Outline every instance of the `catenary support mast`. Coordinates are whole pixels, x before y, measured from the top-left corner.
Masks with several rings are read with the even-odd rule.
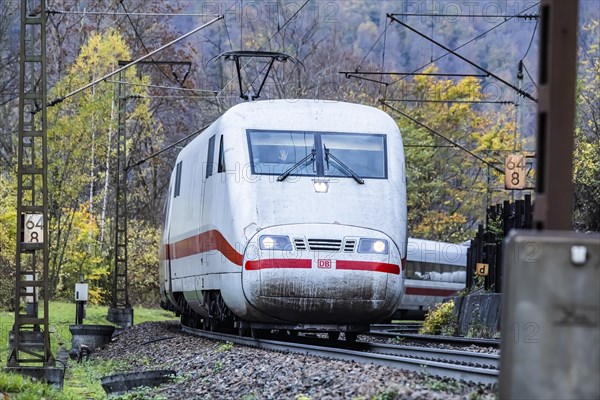
[[[8,361],[8,367],[30,366],[43,368],[54,365],[54,359],[51,352],[49,336],[48,305],[48,223],[47,160],[46,70],[46,25],[45,0],[21,0],[19,103],[18,166],[16,269],[15,308],[15,320],[12,332],[13,342]]]

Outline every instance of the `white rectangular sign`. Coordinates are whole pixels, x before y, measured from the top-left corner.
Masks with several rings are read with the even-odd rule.
[[[23,243],[44,243],[43,214],[25,214],[24,228],[24,234]]]
[[[525,188],[526,174],[526,167],[525,156],[517,154],[511,154],[506,156],[505,161],[505,189],[510,190],[521,190]]]

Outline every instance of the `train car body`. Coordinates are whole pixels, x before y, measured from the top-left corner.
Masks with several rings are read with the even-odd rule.
[[[406,257],[406,202],[403,146],[399,130],[393,119],[378,109],[354,104],[308,100],[276,100],[244,103],[231,108],[179,153],[171,178],[160,255],[160,288],[163,307],[178,311],[193,324],[201,318],[203,325],[236,321],[303,328],[371,323],[389,317],[394,311],[403,292],[402,260]]]
[[[466,276],[467,252],[468,247],[463,245],[413,238],[408,238],[405,283],[405,292],[400,304],[398,317],[416,316],[423,316],[429,310],[446,298],[455,295],[465,288]]]

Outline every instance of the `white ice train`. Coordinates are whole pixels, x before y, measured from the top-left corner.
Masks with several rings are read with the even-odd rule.
[[[242,330],[280,329],[292,331],[328,330],[334,338],[344,331],[350,339],[374,322],[389,318],[394,313],[403,291],[403,265],[406,254],[406,191],[403,144],[397,125],[391,117],[376,108],[348,103],[307,100],[246,102],[231,108],[179,153],[170,182],[160,254],[160,289],[163,307],[180,312],[184,324],[209,328],[234,325]]]
[[[407,257],[405,277],[405,293],[400,304],[398,317],[421,314],[430,309],[445,298],[455,295],[465,288],[466,276],[467,252],[468,247],[463,245],[413,238],[408,238]]]

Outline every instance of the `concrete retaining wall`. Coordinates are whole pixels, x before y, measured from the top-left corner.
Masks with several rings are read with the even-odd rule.
[[[454,314],[457,318],[458,322],[458,334],[462,336],[493,337],[500,334],[500,326],[502,295],[495,293],[489,294],[473,294],[463,297],[454,297]]]

